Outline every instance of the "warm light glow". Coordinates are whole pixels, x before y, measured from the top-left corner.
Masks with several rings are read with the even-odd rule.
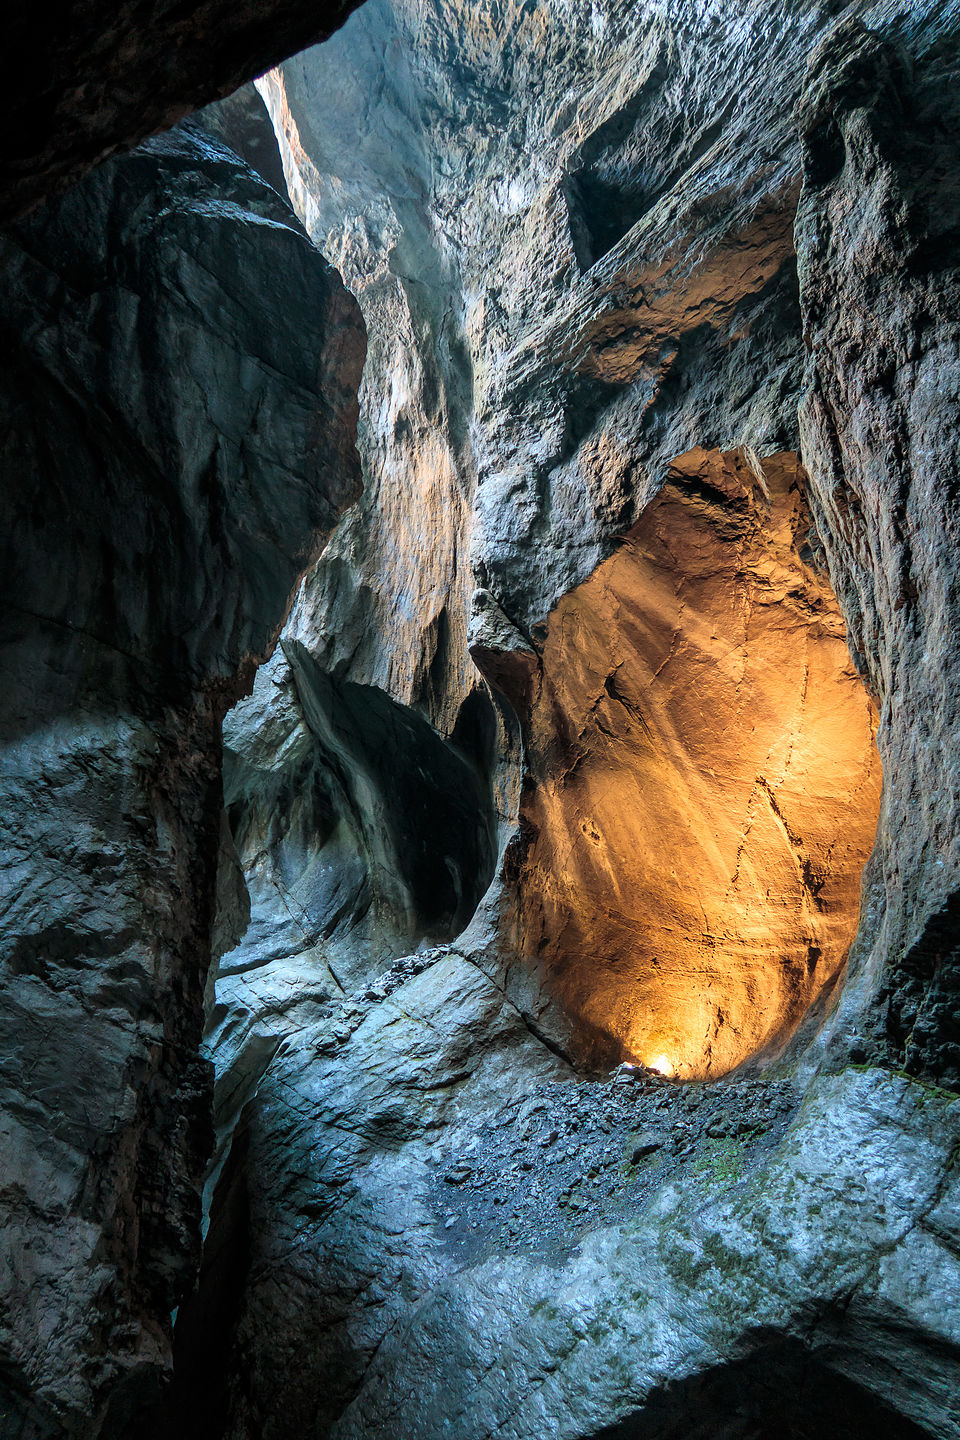
[[[752,1056],[782,1048],[815,998],[836,980],[857,927],[861,873],[874,839],[882,781],[871,706],[847,649],[842,616],[823,570],[811,565],[802,475],[794,455],[764,458],[762,482],[742,454],[694,451],[676,461],[671,477],[611,557],[553,608],[545,627],[539,676],[523,716],[531,779],[522,799],[525,845],[520,871],[517,949],[537,966],[575,1028],[582,1057],[605,1069],[627,1055],[674,1079],[716,1079]]]

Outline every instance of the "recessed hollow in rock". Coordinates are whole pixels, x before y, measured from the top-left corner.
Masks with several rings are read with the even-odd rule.
[[[828,1435],[837,1440],[925,1440],[927,1432],[859,1383],[825,1365],[803,1345],[789,1338],[763,1337],[767,1341],[747,1357],[676,1383],[649,1397],[640,1414],[592,1435],[589,1440],[818,1440]]]
[[[851,661],[836,599],[811,550],[802,474],[792,453],[764,459],[697,449],[675,461],[667,483],[611,558],[556,606],[542,630],[539,678],[526,709],[529,775],[522,811],[523,856],[516,871],[518,940],[522,955],[538,962],[580,1039],[581,1058],[600,1064],[626,1056],[679,1079],[719,1077],[751,1057],[777,1053],[815,999],[836,982],[858,925],[860,875],[873,843],[882,785],[873,707]]]

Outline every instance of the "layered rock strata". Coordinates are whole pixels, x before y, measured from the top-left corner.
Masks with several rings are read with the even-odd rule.
[[[200,1248],[200,1188],[211,1145],[211,1069],[199,1053],[205,981],[214,943],[232,944],[236,934],[213,935],[219,856],[227,894],[232,847],[221,823],[221,718],[274,643],[298,577],[360,485],[354,441],[364,330],[354,301],[275,195],[227,151],[199,132],[180,131],[110,164],[3,239],[1,446],[3,472],[2,807],[0,1126],[0,1431],[9,1438],[111,1434],[154,1393],[170,1366],[171,1313],[191,1284]]]

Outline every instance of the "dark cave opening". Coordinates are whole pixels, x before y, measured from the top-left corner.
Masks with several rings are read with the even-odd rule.
[[[647,1400],[640,1414],[590,1435],[589,1440],[826,1440],[928,1440],[933,1432],[886,1404],[881,1396],[818,1358],[801,1341],[780,1338],[759,1346],[749,1357],[670,1384]],[[922,1413],[923,1401],[918,1396],[916,1409]]]
[[[601,178],[586,168],[565,177],[563,189],[567,205],[571,241],[580,269],[584,272],[611,250],[642,216],[649,203],[643,187],[638,184]]]

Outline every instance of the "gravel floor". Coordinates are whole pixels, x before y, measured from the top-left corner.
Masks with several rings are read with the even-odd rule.
[[[543,1084],[471,1136],[438,1167],[432,1182],[433,1199],[446,1242],[466,1264],[492,1249],[520,1249],[547,1254],[571,1247],[587,1228],[634,1213],[652,1191],[680,1175],[707,1171],[733,1179],[748,1172],[781,1137],[800,1097],[789,1082],[752,1080],[735,1083],[677,1084],[638,1072],[635,1079],[622,1070],[606,1081]]]

